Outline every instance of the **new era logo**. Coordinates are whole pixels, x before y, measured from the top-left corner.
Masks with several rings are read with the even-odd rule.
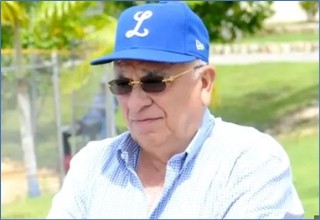
[[[205,50],[205,48],[203,44],[198,40],[195,41],[197,50]]]

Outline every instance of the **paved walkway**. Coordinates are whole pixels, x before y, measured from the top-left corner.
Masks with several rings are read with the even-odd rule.
[[[209,62],[213,64],[247,64],[263,62],[319,62],[319,50],[314,52],[292,53],[270,54],[236,54],[218,55],[214,55],[210,56]]]

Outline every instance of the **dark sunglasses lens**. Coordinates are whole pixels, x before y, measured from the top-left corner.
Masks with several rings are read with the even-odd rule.
[[[109,83],[111,92],[116,95],[121,95],[130,93],[132,91],[132,87],[133,86],[129,85],[130,81],[129,79],[117,79],[115,80],[114,80]]]
[[[166,87],[166,83],[164,82],[163,81],[164,78],[161,76],[147,76],[141,79],[142,84],[141,85],[142,89],[146,92],[153,93],[161,92],[164,91]]]

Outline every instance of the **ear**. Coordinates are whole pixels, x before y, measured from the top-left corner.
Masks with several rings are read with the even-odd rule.
[[[213,66],[208,65],[204,67],[203,73],[201,76],[202,88],[201,93],[201,97],[202,103],[206,106],[208,106],[209,105],[211,101],[211,97],[213,88],[213,86],[215,79],[216,72]]]

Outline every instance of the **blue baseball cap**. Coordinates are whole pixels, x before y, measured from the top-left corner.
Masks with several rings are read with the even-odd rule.
[[[189,62],[198,59],[208,62],[209,50],[209,37],[207,29],[202,21],[184,2],[165,2],[140,5],[129,8],[122,12],[118,21],[114,52],[110,54],[95,60],[90,63],[96,65],[108,63],[117,60],[135,60],[174,63],[180,63]]]

